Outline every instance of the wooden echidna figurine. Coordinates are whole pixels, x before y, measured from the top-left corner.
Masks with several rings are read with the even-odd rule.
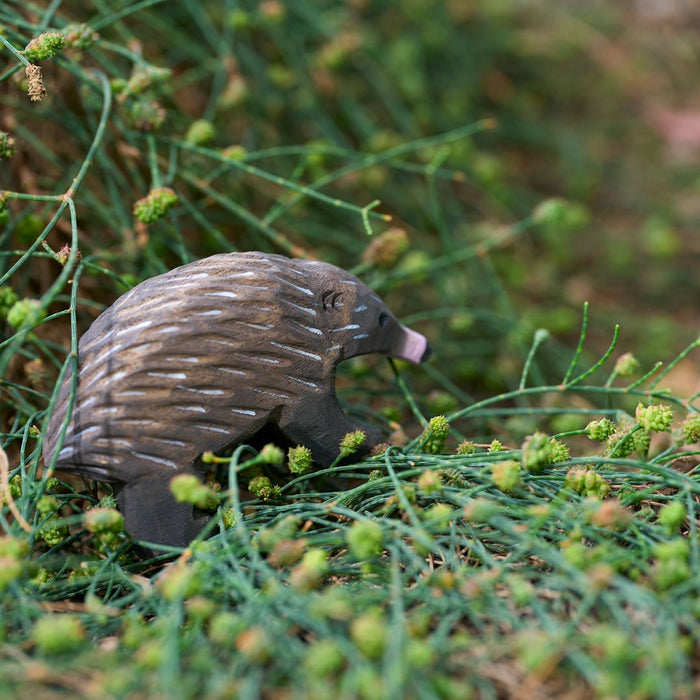
[[[206,451],[220,451],[244,442],[265,428],[273,428],[291,443],[308,446],[317,464],[328,465],[336,458],[343,435],[359,428],[367,433],[366,448],[378,443],[381,431],[348,418],[340,408],[334,388],[337,364],[351,357],[376,352],[418,363],[430,354],[425,337],[399,324],[380,298],[354,276],[330,264],[255,252],[216,255],[175,269],[141,283],[122,296],[96,319],[79,343],[77,388],[69,424],[59,449],[59,435],[68,410],[73,377],[66,376],[46,430],[43,455],[48,465],[57,453],[56,468],[114,484],[127,528],[137,539],[184,547],[204,525],[190,505],[178,503],[169,491],[169,479],[180,473],[197,473],[200,454]]]

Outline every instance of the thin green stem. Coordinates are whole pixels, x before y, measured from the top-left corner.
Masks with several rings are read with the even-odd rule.
[[[588,317],[588,302],[584,302],[582,322],[579,340],[576,349],[562,381],[562,385],[568,385],[569,380],[573,373],[577,365],[583,349],[587,335]]]

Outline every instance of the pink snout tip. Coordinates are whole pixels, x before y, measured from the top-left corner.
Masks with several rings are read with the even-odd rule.
[[[423,335],[408,328],[402,325],[401,327],[402,335],[401,341],[397,345],[396,350],[392,353],[392,357],[405,360],[417,364],[425,361],[430,357],[431,351],[427,340]]]

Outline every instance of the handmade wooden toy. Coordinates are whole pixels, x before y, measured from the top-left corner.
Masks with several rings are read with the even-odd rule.
[[[307,445],[319,465],[327,466],[337,457],[342,436],[359,428],[367,432],[366,450],[380,440],[380,430],[346,417],[338,402],[334,388],[337,364],[349,358],[375,352],[417,363],[429,356],[426,338],[400,324],[377,295],[352,275],[330,264],[255,252],[216,255],[178,268],[138,284],[99,316],[79,341],[77,386],[73,407],[63,443],[59,446],[59,435],[68,411],[73,380],[70,372],[63,383],[45,434],[44,457],[47,466],[55,456],[58,469],[113,483],[128,530],[138,539],[185,547],[207,520],[196,516],[191,505],[178,503],[168,490],[171,477],[183,473],[203,474],[199,458],[204,451],[221,451],[247,441],[266,428],[273,428],[292,444]]]

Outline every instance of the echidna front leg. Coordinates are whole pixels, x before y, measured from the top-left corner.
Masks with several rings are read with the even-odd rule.
[[[137,540],[185,548],[197,535],[209,519],[205,516],[196,516],[192,504],[178,503],[170,491],[169,484],[173,474],[159,472],[145,475],[133,482],[125,484],[116,495],[121,513],[124,517],[126,530]],[[144,555],[155,556],[163,552],[140,546],[136,548]]]
[[[331,394],[324,397],[315,396],[284,410],[277,424],[281,431],[291,441],[309,448],[315,461],[322,466],[329,466],[337,457],[340,450],[340,442],[347,433],[360,429],[366,433],[365,445],[353,456],[360,457],[366,453],[381,440],[381,430],[377,427],[353,420],[344,414],[335,396]]]

